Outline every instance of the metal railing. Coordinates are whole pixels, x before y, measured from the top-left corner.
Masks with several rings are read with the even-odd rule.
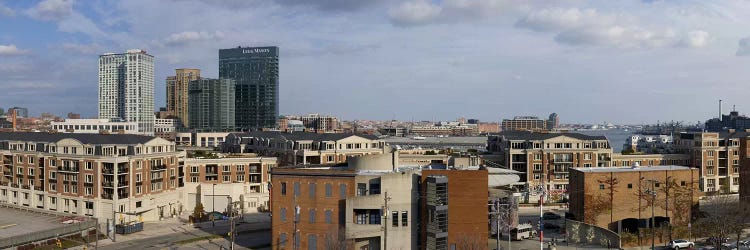
[[[85,219],[84,221],[72,224],[61,224],[60,227],[43,230],[5,238],[0,238],[0,248],[4,249],[25,244],[61,237],[73,234],[80,234],[81,231],[88,230],[97,227],[97,220],[93,218],[78,216]],[[36,213],[40,213],[57,216],[71,216],[71,215],[53,212],[39,209],[35,209],[4,203],[0,203],[0,207],[7,208]]]

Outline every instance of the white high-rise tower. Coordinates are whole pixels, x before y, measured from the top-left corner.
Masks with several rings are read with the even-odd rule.
[[[131,122],[138,122],[138,132],[147,135],[154,135],[154,57],[139,49],[132,49],[123,54],[108,53],[99,56],[99,110],[98,114],[100,119],[120,119]]]

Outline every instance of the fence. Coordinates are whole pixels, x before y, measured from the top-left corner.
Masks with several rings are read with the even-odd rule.
[[[596,226],[577,221],[566,219],[566,240],[569,244],[594,245],[610,248],[616,248],[621,249],[621,240],[618,234],[610,230]]]
[[[94,218],[90,218],[86,217],[86,220],[78,223],[64,225],[54,228],[6,238],[2,238],[0,241],[0,249],[9,248],[31,243],[55,238],[82,232],[82,231],[97,227],[97,220]],[[67,214],[28,208],[9,204],[1,203],[0,207],[26,211],[34,213],[39,213],[57,216],[72,216]]]

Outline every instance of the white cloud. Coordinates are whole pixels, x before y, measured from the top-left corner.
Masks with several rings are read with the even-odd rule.
[[[739,45],[738,49],[736,53],[737,56],[749,56],[750,54],[750,37],[746,37],[748,38],[743,38],[738,41]]]
[[[642,18],[630,15],[605,13],[592,9],[566,8],[568,9],[554,8],[556,9],[543,9],[529,12],[515,23],[515,27],[541,32],[550,32],[554,34],[554,40],[559,43],[573,46],[588,45],[621,48],[651,48],[656,47],[679,46],[697,48],[706,46],[712,39],[711,35],[707,32],[702,30],[693,30],[683,34],[677,33],[673,27],[659,27],[660,25],[652,23],[645,25],[638,21]]]
[[[712,39],[711,35],[707,32],[702,30],[695,30],[688,32],[686,36],[685,36],[680,43],[681,46],[696,48],[705,47]]]
[[[73,10],[74,0],[46,0],[41,2],[34,7],[28,10],[27,13],[30,17],[40,20],[49,21],[58,21],[63,19],[73,14]]]
[[[25,54],[29,52],[28,50],[24,50],[18,49],[15,45],[11,44],[9,45],[0,45],[0,56],[10,56],[21,55]]]
[[[15,16],[15,12],[14,10],[9,8],[1,3],[0,4],[0,16],[13,17]]]
[[[416,1],[404,2],[397,7],[390,10],[389,12],[392,22],[398,25],[402,25],[406,26],[413,25],[425,24],[433,21],[440,15],[442,8],[424,0],[418,0]]]
[[[401,26],[412,26],[439,23],[461,22],[462,21],[479,19],[495,15],[500,15],[510,6],[506,0],[447,0],[440,2],[434,2],[426,0],[410,0],[390,9],[389,14],[392,23]]]
[[[69,51],[81,54],[91,55],[100,54],[103,52],[104,48],[98,44],[94,43],[90,44],[79,44],[69,43],[65,43],[61,45],[61,48],[67,51]]]
[[[224,34],[220,30],[212,33],[203,31],[184,31],[184,32],[172,34],[165,38],[159,41],[154,41],[153,44],[161,47],[166,46],[177,46],[184,45],[195,42],[214,40],[219,40],[224,38]]]

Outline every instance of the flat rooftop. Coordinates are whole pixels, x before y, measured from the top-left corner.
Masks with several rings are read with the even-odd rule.
[[[46,213],[38,213],[22,210],[5,207],[0,206],[0,243],[5,239],[13,237],[65,226],[62,222],[67,219],[63,216],[59,216]],[[80,216],[70,216],[70,218],[84,218]]]
[[[656,166],[624,167],[602,167],[580,168],[571,168],[574,170],[578,171],[591,173],[602,172],[631,172],[654,171],[665,171],[673,170],[671,171],[684,170],[689,170],[689,167],[673,165],[663,165],[661,166]]]

